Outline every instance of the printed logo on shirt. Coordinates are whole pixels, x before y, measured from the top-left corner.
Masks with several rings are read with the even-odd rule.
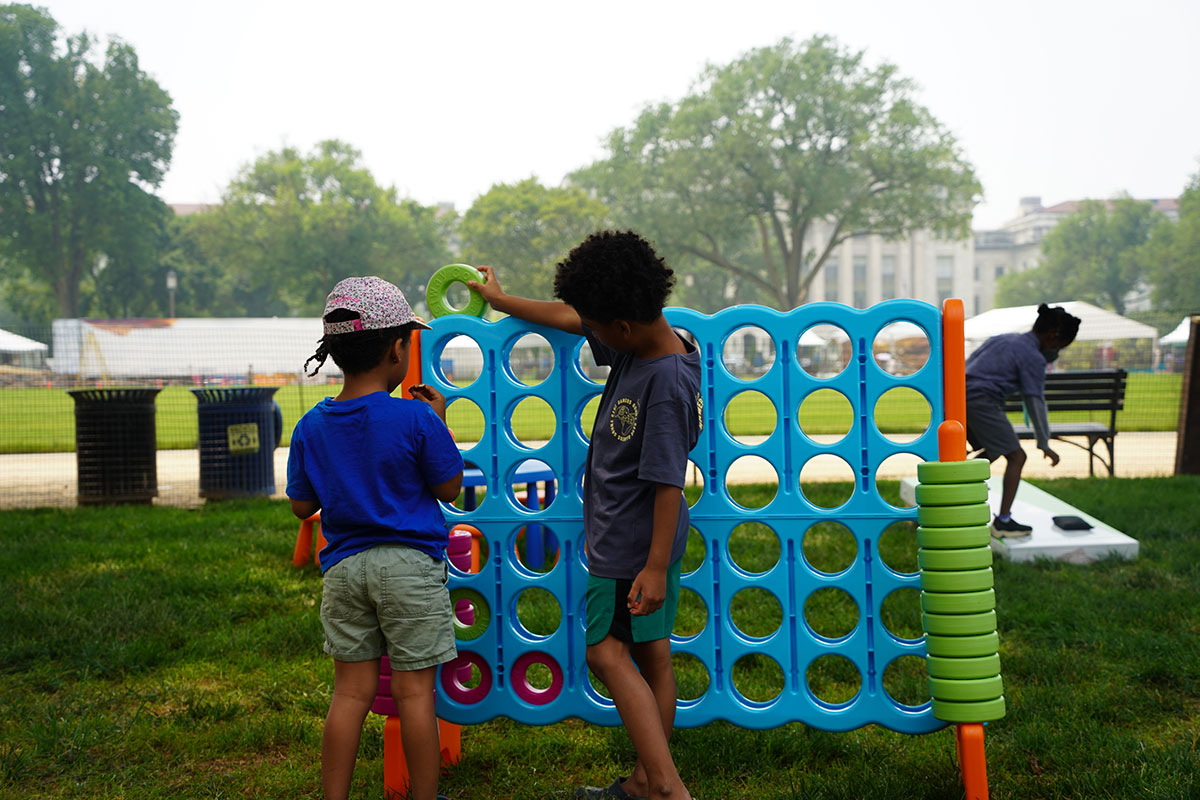
[[[636,432],[638,416],[638,403],[628,398],[623,398],[616,401],[613,407],[610,417],[610,431],[615,438],[622,442],[629,441]]]
[[[704,405],[702,396],[700,392],[696,392],[696,403],[697,417],[699,425],[699,430],[702,431],[704,426],[703,419],[703,409]]]

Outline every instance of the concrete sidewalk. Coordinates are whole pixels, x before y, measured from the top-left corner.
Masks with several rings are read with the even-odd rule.
[[[0,455],[0,507],[73,506],[76,501],[76,458],[74,453]],[[1160,476],[1174,474],[1176,435],[1172,433],[1130,433],[1118,433],[1115,441],[1117,477]],[[196,506],[205,502],[199,496],[199,450],[177,450],[157,452],[158,505]],[[1022,442],[1029,456],[1023,478],[1088,477],[1087,452],[1081,448],[1059,442],[1052,443],[1062,460],[1057,468],[1051,468],[1033,442]],[[823,456],[806,463],[799,477],[801,483],[813,481],[851,481],[854,477],[849,465],[832,456]],[[748,457],[735,462],[729,472],[728,483],[779,483],[776,471],[764,459]],[[917,457],[897,456],[887,460],[879,471],[878,478],[896,480],[916,474]],[[288,448],[278,448],[275,455],[276,498],[284,498]],[[1003,474],[1003,460],[992,464],[992,475]],[[1107,471],[1098,463],[1097,476],[1107,476]]]

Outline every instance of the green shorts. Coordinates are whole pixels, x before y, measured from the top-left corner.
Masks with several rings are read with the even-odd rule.
[[[324,572],[321,617],[326,639],[323,650],[338,661],[353,662],[379,659],[386,651],[393,669],[403,671],[417,670],[452,660],[456,655],[452,605],[447,588],[448,573],[447,564],[416,549],[401,545],[375,546],[341,560]]]
[[[673,629],[679,601],[681,565],[681,559],[673,563],[667,570],[666,596],[662,607],[651,614],[643,616],[631,615],[627,605],[627,598],[633,583],[632,579],[616,579],[600,577],[589,574],[586,595],[586,614],[587,620],[586,645],[598,645],[609,633],[619,640],[630,644],[653,641],[669,637]]]

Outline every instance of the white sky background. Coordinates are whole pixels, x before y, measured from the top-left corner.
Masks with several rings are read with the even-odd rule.
[[[556,186],[568,172],[603,156],[602,141],[612,129],[630,124],[645,104],[682,98],[706,63],[726,64],[750,49],[826,32],[873,62],[890,61],[920,86],[919,99],[954,133],[985,188],[974,227],[993,228],[1016,216],[1019,197],[1037,194],[1046,205],[1087,197],[1177,197],[1200,166],[1200,2],[1193,0],[1092,1],[832,0],[553,1],[241,0],[37,0],[67,32],[118,36],[136,47],[144,70],[169,92],[181,117],[172,165],[159,193],[168,203],[214,202],[241,167],[286,144],[307,151],[319,140],[337,137],[357,147],[377,181],[423,204],[451,201],[461,212],[493,185],[532,177]]]

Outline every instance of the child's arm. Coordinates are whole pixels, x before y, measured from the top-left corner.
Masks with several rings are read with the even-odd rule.
[[[631,615],[649,615],[661,608],[666,598],[666,576],[679,517],[679,510],[682,497],[680,487],[659,483],[656,489],[652,527],[652,541],[646,565],[634,579],[627,601]]]
[[[479,291],[487,302],[496,310],[527,321],[579,335],[583,334],[582,325],[578,313],[569,305],[556,301],[541,301],[506,294],[501,287],[494,270],[486,265],[476,268],[485,275],[485,282],[468,281],[467,285],[470,289]]]
[[[291,508],[295,516],[301,520],[306,520],[321,509],[321,505],[319,501],[303,500],[290,499]]]

